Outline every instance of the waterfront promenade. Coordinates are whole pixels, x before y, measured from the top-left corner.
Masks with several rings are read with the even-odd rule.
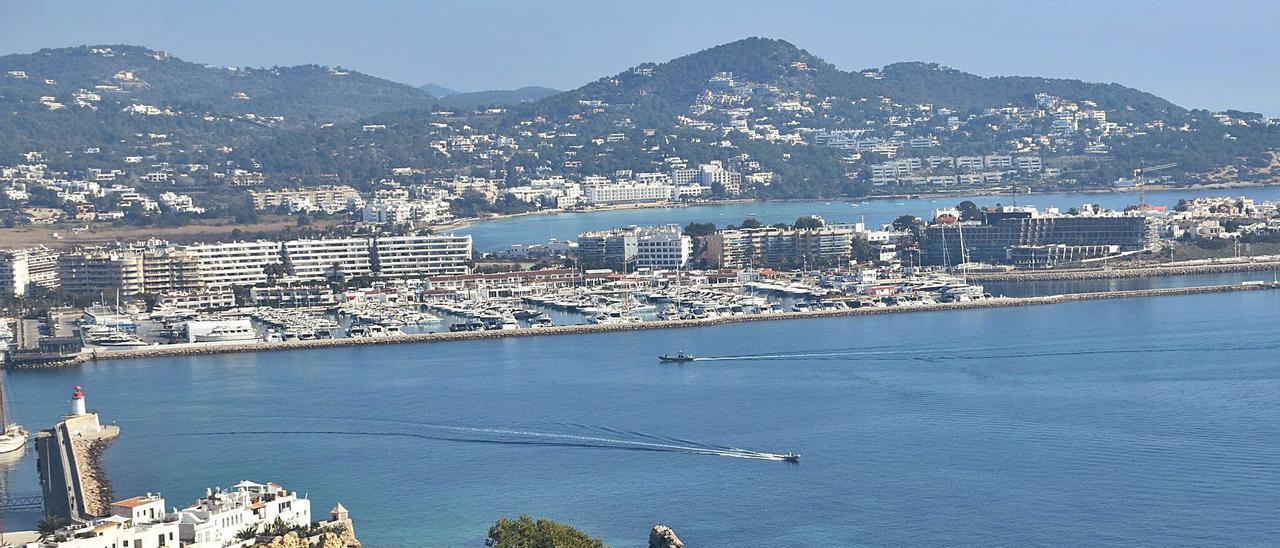
[[[233,353],[330,348],[338,347],[492,339],[514,337],[524,337],[701,327],[732,323],[846,316],[855,316],[1047,305],[1108,299],[1142,298],[1210,293],[1280,289],[1280,284],[1245,284],[1095,292],[1026,297],[998,297],[971,301],[898,306],[731,316],[704,319],[647,321],[638,323],[569,325],[541,328],[438,333],[406,334],[383,337],[301,340],[267,343],[204,345],[161,345],[110,351],[85,352],[75,359],[58,365],[76,365],[90,361],[221,354]]]

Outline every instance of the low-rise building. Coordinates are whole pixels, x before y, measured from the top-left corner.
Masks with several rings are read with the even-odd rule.
[[[256,191],[249,191],[251,203],[256,210],[272,210],[284,207],[295,212],[321,211],[331,214],[343,211],[360,209],[363,205],[363,197],[355,188],[343,185],[309,188]]]

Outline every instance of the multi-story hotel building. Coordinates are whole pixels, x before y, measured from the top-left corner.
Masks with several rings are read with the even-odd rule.
[[[31,248],[0,251],[0,295],[22,297],[28,294],[33,288],[40,287],[51,289],[59,286],[58,265],[58,252],[41,246]]]
[[[466,274],[472,254],[472,239],[470,235],[422,235],[420,236],[380,236],[375,238],[373,243],[374,267],[383,277],[399,278]]]
[[[283,243],[283,255],[284,263],[290,275],[302,280],[320,280],[325,278],[327,272],[339,272],[346,276],[356,276],[367,275],[372,272],[371,249],[371,240],[367,238],[328,238],[326,239],[306,239],[287,241]]]
[[[198,244],[184,247],[185,249],[199,257],[202,277],[207,287],[221,287],[250,286],[269,281],[265,269],[270,264],[282,265],[281,252],[281,244],[276,241],[254,241]]]

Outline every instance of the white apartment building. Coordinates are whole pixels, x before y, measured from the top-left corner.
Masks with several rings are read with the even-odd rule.
[[[441,200],[413,200],[397,198],[377,198],[365,204],[362,211],[363,222],[378,223],[407,224],[416,221],[420,221],[428,223],[446,219],[450,216],[448,202]]]
[[[472,239],[470,235],[422,235],[420,236],[392,236],[375,238],[373,248],[376,269],[382,276],[396,278],[466,274],[472,254]]]
[[[55,288],[59,285],[58,263],[59,253],[42,246],[33,248],[9,250],[0,252],[0,295],[23,297],[36,287]]]
[[[263,267],[272,264],[282,264],[281,255],[281,244],[277,242],[260,240],[247,242],[209,243],[188,246],[184,248],[200,258],[200,269],[204,283],[210,288],[241,286],[250,286],[268,281]]]
[[[687,266],[689,260],[692,253],[692,239],[683,233],[678,225],[668,225],[650,229],[639,229],[636,233],[636,244],[635,267],[659,270],[673,270]]]
[[[588,204],[599,205],[661,202],[671,200],[674,194],[674,188],[671,184],[655,183],[641,183],[630,181],[624,181],[611,184],[588,186],[585,190],[585,197]]]
[[[241,540],[237,538],[239,532],[251,526],[257,528],[270,524],[280,517],[289,526],[308,526],[311,520],[310,501],[273,483],[261,484],[243,480],[234,486],[233,490],[211,489],[193,505],[176,512],[180,538],[185,548],[216,548],[250,546],[255,540]]]
[[[324,186],[306,189],[253,191],[249,192],[253,207],[260,210],[270,210],[286,207],[291,211],[322,211],[330,214],[348,210],[360,209],[363,205],[363,199],[359,191],[349,186],[340,185],[336,186]]]
[[[726,195],[736,195],[741,192],[742,174],[724,169],[718,162],[710,164],[704,164],[700,166],[699,182],[709,187],[713,187],[718,184],[722,187]]]
[[[711,187],[696,183],[674,187],[675,198],[679,199],[705,197],[710,196],[711,192]]]
[[[284,242],[283,247],[284,263],[290,275],[303,280],[323,280],[327,272],[335,269],[346,276],[358,276],[370,274],[372,270],[370,247],[371,241],[367,238],[332,238],[330,239],[303,239]]]
[[[51,537],[52,545],[38,541],[22,545],[27,548],[40,548],[51,546],[62,548],[179,548],[181,544],[178,522],[166,521],[165,500],[155,493],[111,503],[111,515],[83,523],[76,523],[57,530]]]
[[[1031,172],[1039,172],[1043,170],[1043,166],[1041,158],[1038,156],[1020,156],[1013,159],[1013,166],[1020,171]]]
[[[700,169],[686,168],[672,170],[670,175],[672,183],[677,186],[683,186],[693,184],[698,182],[701,173]]]
[[[236,304],[234,292],[228,287],[212,288],[200,291],[177,291],[167,292],[159,296],[158,304],[178,309],[197,310],[213,310],[233,308]]]

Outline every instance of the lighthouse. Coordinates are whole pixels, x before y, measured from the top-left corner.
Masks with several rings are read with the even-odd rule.
[[[85,396],[81,385],[76,385],[72,398],[72,406],[71,415],[78,416],[87,414],[86,407]]]

